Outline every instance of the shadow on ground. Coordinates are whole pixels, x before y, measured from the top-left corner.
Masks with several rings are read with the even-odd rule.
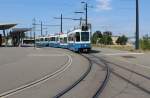
[[[100,53],[102,51],[95,50],[91,50],[90,53]]]

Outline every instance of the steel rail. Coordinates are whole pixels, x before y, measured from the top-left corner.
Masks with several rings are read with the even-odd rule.
[[[72,61],[71,56],[70,56],[66,54],[68,58],[67,64],[66,62],[63,67],[62,67],[58,70],[50,74],[48,74],[41,78],[37,80],[30,83],[26,84],[14,89],[8,91],[0,94],[0,98],[2,97],[3,98],[13,95],[16,93],[17,93],[28,88],[30,88],[34,86],[44,82],[51,78],[56,76],[57,75],[61,74],[63,72],[71,65]]]
[[[89,62],[89,66],[87,70],[80,78],[67,88],[63,90],[52,98],[59,98],[66,94],[67,93],[76,86],[82,81],[84,80],[86,76],[90,73],[92,66],[92,61],[84,55],[83,54],[79,54],[88,60]]]
[[[150,94],[150,90],[147,89],[143,87],[136,83],[135,83],[132,81],[123,76],[118,73],[114,72],[116,71],[111,70],[111,73],[120,78],[134,86],[138,88],[142,91],[148,94]],[[95,57],[100,60],[104,63],[107,63],[105,64],[109,63],[111,63],[97,56],[93,55],[90,55],[94,57]],[[100,64],[98,62],[94,61],[95,63]],[[133,73],[134,73],[134,72],[133,71]],[[136,73],[135,72],[135,74],[136,74]]]

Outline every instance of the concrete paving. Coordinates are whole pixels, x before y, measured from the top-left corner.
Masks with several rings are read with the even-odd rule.
[[[72,61],[70,66],[63,72],[62,73],[36,85],[26,88],[15,93],[10,94],[4,97],[9,98],[51,98],[64,89],[69,86],[73,83],[87,70],[89,62],[84,58],[81,56],[71,52],[67,50],[59,49],[48,48],[42,49],[38,49],[34,50],[33,48],[8,48],[10,49],[1,48],[0,51],[3,56],[1,55],[2,60],[4,55],[6,59],[7,58],[0,66],[0,76],[1,80],[0,85],[0,92],[1,94],[8,91],[19,87],[27,84],[41,78],[46,75],[49,74],[56,72],[58,70],[63,67],[63,65],[67,63],[69,58],[65,55],[67,55],[71,56]]]
[[[51,74],[56,72],[67,64],[68,65],[65,70],[53,77],[49,78],[42,82],[19,91],[15,93],[10,94],[5,98],[51,98],[60,92],[65,89],[73,83],[80,78],[87,69],[89,65],[88,60],[81,56],[68,50],[63,49],[49,48],[41,48],[37,49],[29,48],[0,48],[0,76],[1,80],[0,85],[0,94],[8,91],[30,83],[39,79],[46,75]],[[150,76],[149,61],[148,59],[143,59],[142,61],[141,56],[149,58],[149,53],[134,53],[130,52],[111,49],[101,48],[93,48],[94,51],[91,53],[112,63],[108,63],[111,68],[111,70],[140,86],[147,90],[150,90],[150,84],[149,80],[127,70],[122,69],[121,66],[132,70],[148,77]],[[112,73],[108,84],[99,98],[149,98],[150,94],[143,91],[127,81],[123,79]],[[94,63],[91,71],[88,75],[84,80],[74,88],[61,98],[91,98],[101,84],[104,79],[106,74],[106,70],[102,67]],[[97,59],[96,61],[103,65],[103,62]],[[141,61],[141,63],[137,62],[134,60]],[[88,55],[90,59],[94,58]],[[114,65],[117,64],[121,67]],[[146,62],[142,62],[144,60]]]
[[[150,60],[146,59],[150,57],[150,55],[147,53],[134,53],[126,51],[122,51],[113,49],[101,48],[94,48],[95,53],[92,53],[97,56],[111,63],[108,63],[113,72],[114,72],[127,79],[128,81],[125,80],[121,78],[117,75],[112,73],[111,76],[109,83],[100,97],[101,98],[148,98],[150,97],[150,93],[147,93],[150,91],[150,82],[149,78],[150,74],[150,68],[149,70]],[[143,88],[148,91],[148,92],[146,92],[136,87],[139,86]],[[135,84],[138,85],[136,86],[128,82],[130,81]],[[146,78],[138,74],[139,74],[146,76],[148,78]],[[136,73],[130,72],[132,71],[136,72],[138,73],[137,75]],[[139,61],[142,63],[136,62],[135,64],[135,61]],[[145,58],[140,58],[142,57],[147,57]],[[119,65],[120,67],[117,66]],[[128,70],[125,69],[130,69]]]
[[[19,48],[14,48],[6,50],[5,51],[5,52],[0,51],[4,55],[0,55],[1,60],[4,59],[3,56],[5,56],[5,60],[5,61],[0,64],[0,80],[1,78],[0,85],[0,93],[2,93],[21,86],[29,83],[36,80],[41,78],[42,77],[46,75],[54,72],[64,65],[67,61],[68,59],[65,55],[59,56],[56,55],[57,53],[57,51],[45,51],[39,52],[42,50],[34,50],[30,48],[29,49]],[[48,53],[51,54],[53,53],[54,55],[52,56],[44,56]],[[60,60],[58,61],[60,62],[56,62],[56,59]],[[33,54],[36,54],[37,56],[33,56]],[[42,56],[38,56],[40,54],[44,55]],[[26,50],[25,52],[23,51]],[[7,52],[6,54],[4,53]]]
[[[143,53],[145,52],[141,53],[135,52],[124,51],[112,49],[106,48],[93,48],[94,50],[98,50],[99,52],[99,54],[107,56],[112,57],[118,58],[123,61],[126,62],[133,64],[141,65],[141,67],[146,67],[144,68],[148,67],[146,68],[150,69],[150,59],[149,61],[150,56],[150,52],[147,52]],[[127,56],[131,56],[131,58],[125,57]]]

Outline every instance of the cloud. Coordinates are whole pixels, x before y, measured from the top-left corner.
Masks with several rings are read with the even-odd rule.
[[[97,2],[97,10],[96,8],[97,11],[106,10],[111,10],[112,9],[111,4],[111,0],[96,0]]]

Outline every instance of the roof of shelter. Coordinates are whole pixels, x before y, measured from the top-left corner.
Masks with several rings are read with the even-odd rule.
[[[0,24],[0,30],[4,30],[9,29],[17,25],[18,24]]]
[[[33,30],[30,28],[13,28],[12,31],[12,33],[22,33]]]

